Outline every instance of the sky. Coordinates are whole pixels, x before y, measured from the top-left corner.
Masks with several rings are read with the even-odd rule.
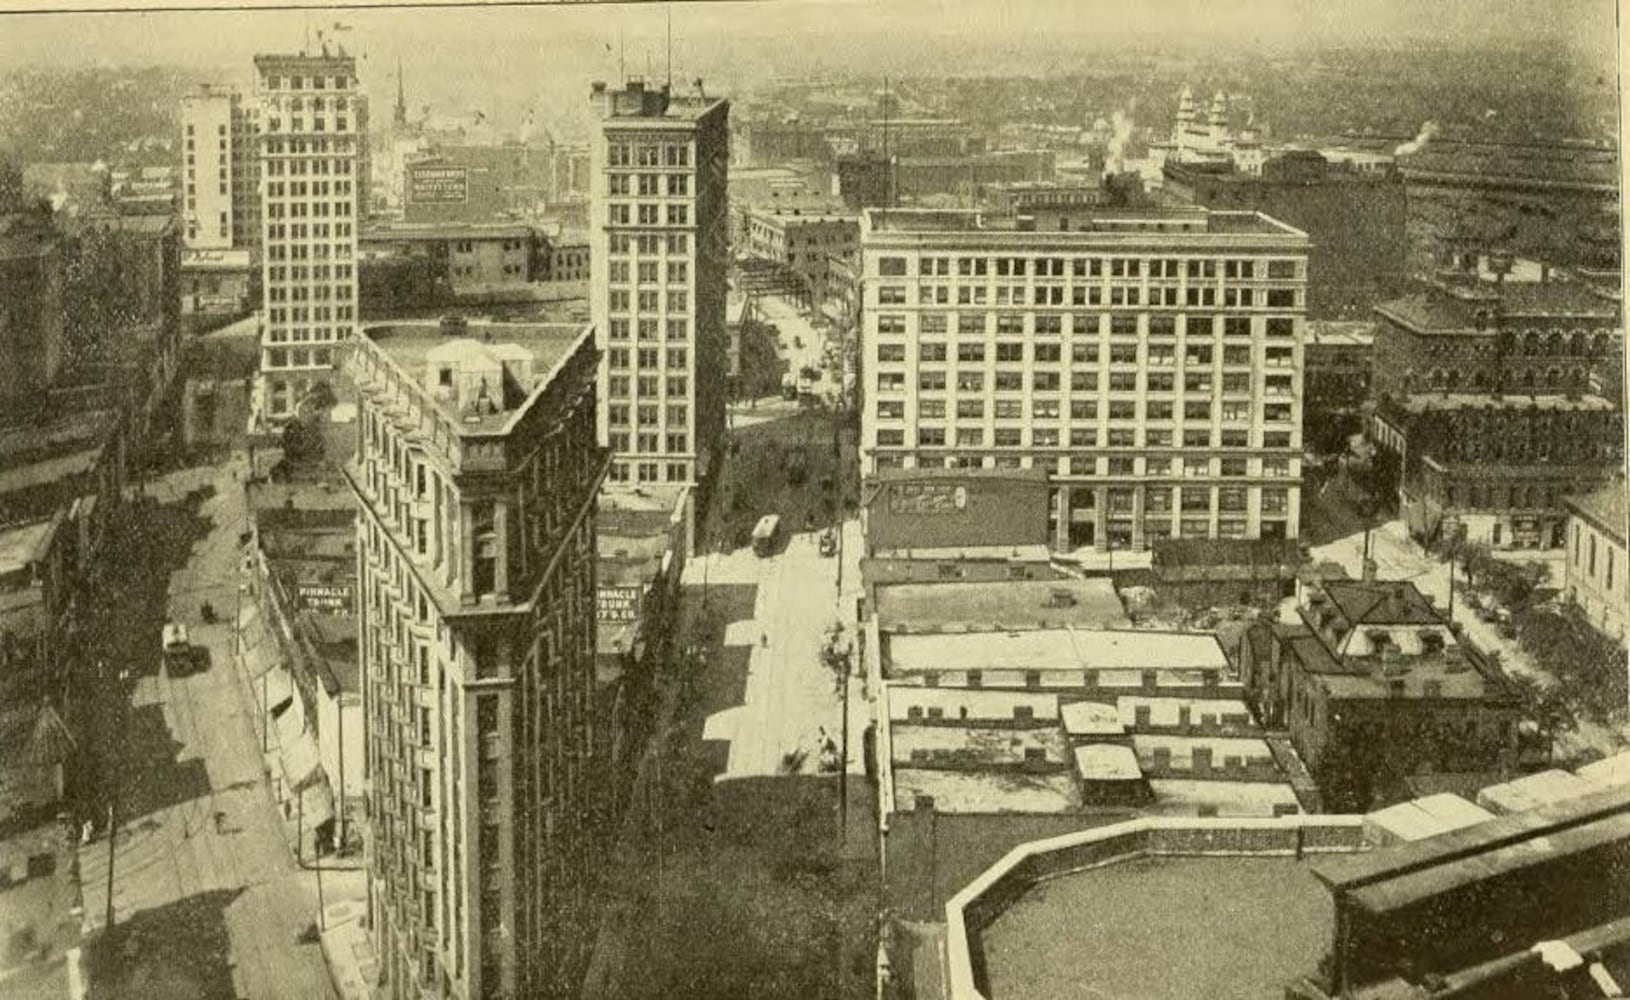
[[[164,64],[207,72],[225,82],[248,83],[249,60],[257,51],[298,51],[306,38],[339,22],[351,28],[335,36],[362,60],[358,72],[379,107],[393,99],[396,59],[403,61],[412,108],[428,103],[443,113],[481,109],[498,122],[517,122],[529,107],[544,121],[587,116],[587,82],[618,77],[619,61],[628,74],[664,75],[666,15],[672,16],[674,79],[686,83],[700,76],[721,93],[735,93],[753,79],[855,70],[906,75],[939,72],[1021,73],[1089,65],[1094,52],[1125,47],[1286,52],[1319,47],[1560,43],[1592,50],[1595,59],[1610,60],[1616,48],[1614,0],[1142,0],[734,0],[517,6],[432,5],[413,9],[250,10],[278,0],[238,0],[239,9],[201,12],[16,13],[54,0],[0,0],[0,72],[28,64]],[[76,8],[116,6],[121,0],[67,0]],[[220,0],[185,0],[190,5],[224,3]]]

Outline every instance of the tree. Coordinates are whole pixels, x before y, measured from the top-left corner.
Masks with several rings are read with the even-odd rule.
[[[833,672],[835,690],[841,692],[846,681],[852,670],[853,660],[853,643],[846,635],[842,622],[835,622],[827,628],[820,654],[822,663]]]

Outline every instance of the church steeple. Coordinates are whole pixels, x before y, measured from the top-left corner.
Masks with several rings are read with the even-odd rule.
[[[401,60],[399,55],[397,73],[398,92],[394,112],[394,123],[399,129],[407,126],[407,108],[405,100],[405,92]]]

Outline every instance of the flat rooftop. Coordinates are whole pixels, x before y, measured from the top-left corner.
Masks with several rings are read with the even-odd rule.
[[[1562,411],[1567,412],[1603,412],[1616,410],[1615,405],[1601,396],[1588,393],[1571,396],[1560,393],[1528,393],[1509,392],[1496,396],[1489,393],[1429,392],[1417,392],[1407,396],[1390,400],[1389,405],[1399,407],[1411,413],[1418,413],[1441,410],[1484,409],[1496,410],[1505,409]]]
[[[936,813],[1011,813],[1026,814],[1075,812],[1082,805],[1077,780],[1072,773],[1027,774],[1017,770],[1001,771],[964,771],[895,767],[893,771],[894,811],[910,810],[917,795],[932,796]]]
[[[1129,729],[1136,725],[1138,709],[1148,708],[1150,726],[1167,728],[1181,725],[1182,709],[1188,709],[1188,721],[1191,726],[1212,725],[1224,726],[1231,725],[1253,727],[1252,717],[1246,704],[1238,699],[1202,699],[1124,695],[1117,698],[1114,708],[1120,723]]]
[[[946,725],[917,725],[896,723],[891,728],[892,757],[896,764],[910,765],[919,762],[918,754],[926,754],[937,763],[952,759],[974,766],[1015,766],[1025,763],[1031,753],[1039,752],[1048,764],[1065,764],[1071,759],[1067,742],[1062,732],[1058,729]]]
[[[1103,997],[1118,1000],[1167,1000],[1178,997],[1204,997],[1210,1000],[1251,1000],[1280,995],[1286,983],[1306,974],[1329,945],[1333,917],[1328,895],[1307,866],[1290,858],[1238,857],[1219,858],[1146,856],[1041,881],[1008,907],[981,935],[991,1000],[1079,1000]]]
[[[924,719],[942,718],[948,721],[1013,721],[1017,712],[1027,711],[1032,719],[1044,721],[1058,720],[1061,709],[1056,695],[1016,691],[946,687],[929,687],[905,685],[889,687],[889,714],[892,721],[900,722],[912,718],[911,710],[918,709]]]
[[[1305,343],[1308,347],[1372,347],[1376,331],[1375,322],[1310,320],[1304,325]]]
[[[1031,631],[919,635],[888,635],[886,654],[887,670],[893,674],[969,670],[1155,670],[1226,671],[1229,663],[1216,637],[1208,633],[1185,633],[1136,630],[1079,630],[1071,628],[1050,628]]]
[[[1068,625],[1099,628],[1120,628],[1132,625],[1111,582],[1105,578],[1078,579],[888,584],[876,588],[876,611],[881,631],[892,631],[902,625],[917,631],[956,625],[989,628],[1036,628]]]
[[[43,554],[39,550],[42,542],[48,538],[51,532],[53,519],[47,518],[31,523],[11,526],[0,530],[0,575],[23,569]],[[1056,703],[1054,710],[1056,716]]]
[[[507,323],[468,321],[457,334],[442,334],[438,321],[404,321],[365,326],[364,335],[403,370],[431,398],[427,382],[433,356],[440,356],[443,349],[463,348],[465,352],[491,354],[507,360],[516,347],[531,354],[531,384],[516,386],[513,394],[494,385],[491,398],[498,409],[488,413],[458,412],[451,403],[441,404],[447,418],[460,432],[477,434],[501,432],[523,402],[578,346],[591,329],[586,323]]]
[[[1013,216],[987,215],[979,210],[953,209],[865,209],[861,220],[864,233],[997,235],[1008,237],[1017,232],[1029,235],[1048,235],[1067,242],[1087,245],[1104,236],[1130,236],[1149,237],[1266,236],[1292,238],[1305,245],[1306,233],[1257,212],[1194,209],[1147,209],[1101,208],[1075,213],[1067,229],[1059,228],[1056,215],[1026,216],[1028,228],[1020,230]]]
[[[1132,738],[1133,747],[1142,761],[1152,761],[1156,751],[1165,750],[1169,755],[1174,770],[1190,770],[1196,750],[1210,750],[1214,767],[1221,768],[1226,757],[1238,757],[1247,762],[1272,762],[1273,754],[1263,739],[1238,737],[1184,736],[1149,734],[1135,734]]]
[[[1214,810],[1219,817],[1270,817],[1281,811],[1296,813],[1302,811],[1291,784],[1275,782],[1160,778],[1149,781],[1155,800],[1154,805],[1142,807],[1141,812],[1152,815],[1171,814],[1192,816],[1203,810]]]

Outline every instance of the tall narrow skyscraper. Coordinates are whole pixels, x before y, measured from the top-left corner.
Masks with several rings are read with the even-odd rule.
[[[258,244],[259,194],[257,188],[258,160],[254,146],[252,108],[235,88],[206,86],[181,98],[183,154],[182,231],[184,245],[189,249],[212,250],[251,248]]]
[[[706,476],[725,426],[726,362],[725,304],[728,260],[728,101],[698,93],[680,96],[632,78],[621,91],[596,83],[591,94],[601,117],[600,133],[593,144],[591,178],[591,314],[602,345],[600,434],[613,453],[611,481],[693,483]]]
[[[335,344],[349,336],[357,315],[356,232],[367,189],[366,118],[353,56],[324,52],[318,55],[263,55],[255,57],[263,238],[262,271],[264,303],[256,410],[267,423],[291,417],[318,384],[331,382]]]
[[[468,337],[447,337],[433,321],[366,329],[347,346],[347,370],[358,389],[357,458],[346,470],[358,499],[358,614],[371,830],[367,859],[371,921],[383,975],[381,998],[551,998],[577,995],[598,922],[593,900],[609,834],[603,823],[607,769],[597,762],[593,705],[596,648],[595,503],[608,461],[595,439],[596,348],[588,326],[471,324]]]

